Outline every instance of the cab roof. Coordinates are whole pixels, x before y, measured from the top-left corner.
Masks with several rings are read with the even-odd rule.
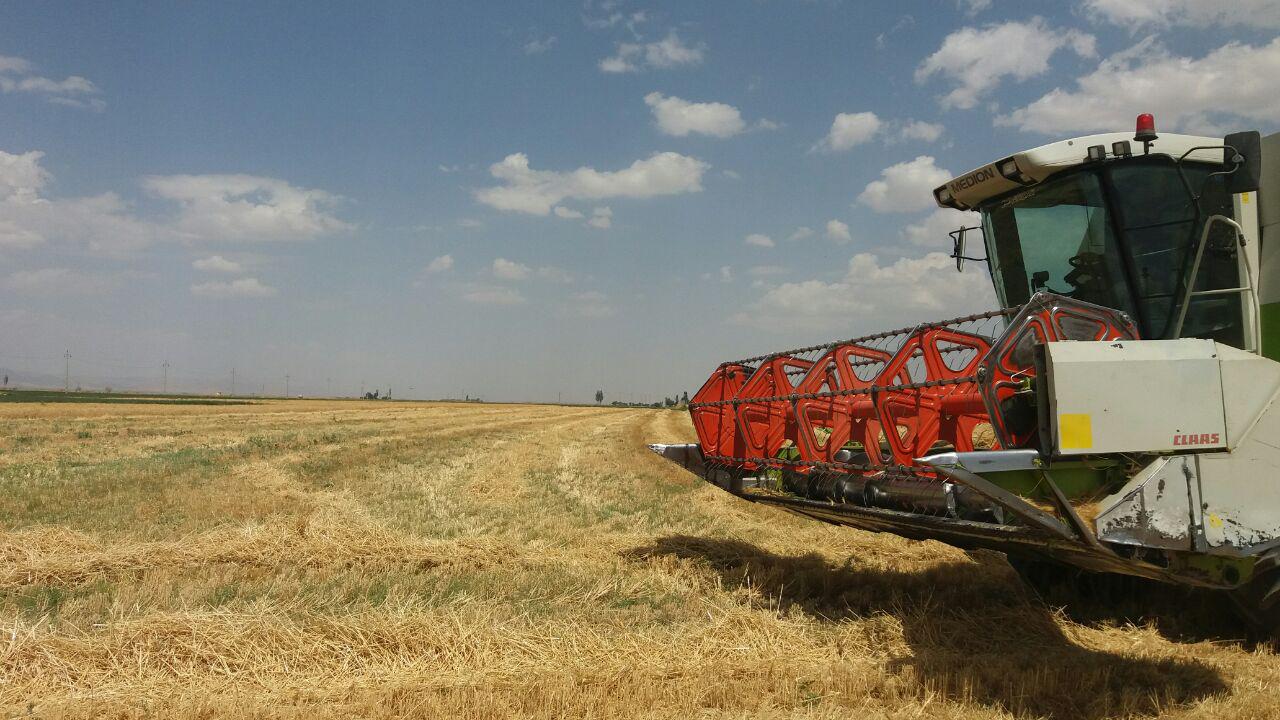
[[[1017,153],[959,176],[934,190],[934,197],[939,206],[960,209],[972,209],[992,198],[1021,187],[1033,186],[1062,171],[1092,162],[1089,156],[1089,148],[1101,145],[1105,157],[1124,157],[1126,148],[1134,157],[1143,155],[1142,143],[1134,141],[1132,132],[1116,132],[1077,137],[1048,144]],[[1215,149],[1196,150],[1187,159],[1194,162],[1219,163],[1223,161],[1222,138],[1174,134],[1162,134],[1150,144],[1150,152],[1179,157],[1195,146],[1211,146]]]

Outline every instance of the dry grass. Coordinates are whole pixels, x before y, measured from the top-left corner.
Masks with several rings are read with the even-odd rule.
[[[0,707],[13,717],[667,717],[1106,718],[1162,715],[1187,718],[1280,716],[1280,659],[1270,650],[1222,640],[1239,632],[1217,600],[1170,591],[1124,613],[1097,603],[1069,617],[1028,596],[1000,557],[825,526],[732,499],[647,453],[643,443],[690,438],[686,416],[666,411],[470,405],[282,402],[256,406],[0,406]],[[1167,614],[1144,621],[1136,611],[1154,604]]]

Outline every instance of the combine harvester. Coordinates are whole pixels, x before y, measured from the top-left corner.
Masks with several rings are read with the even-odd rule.
[[[952,232],[957,270],[965,260],[987,262],[1002,310],[722,363],[689,404],[699,444],[651,446],[653,450],[735,495],[830,523],[1005,552],[1025,579],[1040,587],[1055,578],[1119,574],[1230,591],[1246,618],[1269,635],[1280,636],[1280,299],[1280,134],[1234,133],[1223,139],[1156,133],[1151,115],[1139,115],[1136,134],[1112,133],[1070,139],[1018,153],[956,178],[933,191],[939,206],[981,212],[981,226]],[[967,257],[980,235],[986,257]]]

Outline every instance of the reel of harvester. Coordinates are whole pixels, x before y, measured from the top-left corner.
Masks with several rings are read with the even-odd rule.
[[[1124,313],[1043,291],[1021,306],[722,363],[693,397],[689,405],[698,445],[655,445],[652,449],[724,489],[749,500],[773,504],[818,520],[923,539],[938,539],[960,546],[1026,551],[1033,556],[1069,556],[1075,564],[1101,570],[1118,568],[1113,556],[1096,553],[1096,539],[1016,495],[943,458],[989,456],[1030,466],[1041,442],[1036,399],[1037,345],[1068,340],[1104,341],[1137,339],[1137,328]],[[1063,512],[1075,517],[1064,497]],[[1023,452],[974,452],[1019,449]]]
[[[809,499],[954,517],[1000,517],[999,506],[966,491],[920,459],[936,453],[1033,447],[1038,439],[1032,382],[1036,375],[1034,345],[1055,341],[1137,339],[1136,327],[1123,313],[1043,292],[1021,308],[1005,309],[720,364],[691,400],[690,409],[709,479],[739,492],[751,489],[789,493]]]

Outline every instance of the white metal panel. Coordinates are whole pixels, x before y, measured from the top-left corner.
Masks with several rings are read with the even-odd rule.
[[[1280,540],[1280,408],[1273,400],[1237,447],[1230,453],[1207,453],[1199,457],[1200,468],[1204,534],[1210,548],[1222,550],[1252,548]]]
[[[1236,448],[1259,419],[1271,399],[1280,389],[1280,363],[1227,345],[1217,344],[1218,351],[1229,449]],[[1266,441],[1280,444],[1280,437]]]
[[[1195,526],[1198,522],[1198,506],[1191,505],[1196,485],[1196,455],[1159,457],[1140,471],[1117,493],[1101,501],[1102,509],[1095,518],[1095,530],[1101,539],[1108,542],[1180,550],[1194,550]]]
[[[1223,345],[1218,345],[1230,453],[1209,453],[1199,456],[1203,532],[1211,551],[1235,553],[1280,539],[1280,406],[1276,401],[1280,388],[1280,363]]]
[[[1050,421],[1055,452],[1064,456],[1121,452],[1171,452],[1225,448],[1227,439],[1217,347],[1211,339],[1166,340],[1082,342],[1055,342],[1046,344]]]

